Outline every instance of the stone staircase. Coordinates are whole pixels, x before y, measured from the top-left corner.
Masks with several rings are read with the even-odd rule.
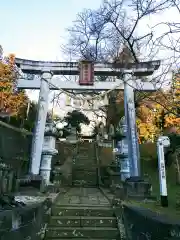
[[[46,240],[52,240],[50,239],[59,240],[68,240],[73,239],[77,240],[84,239],[90,239],[95,240],[99,239],[114,240],[120,239],[119,231],[117,226],[117,222],[112,210],[111,206],[105,205],[87,205],[78,204],[74,205],[55,205],[52,209],[52,211],[47,231],[46,232]]]
[[[74,165],[73,163],[72,176],[72,182],[73,186],[96,186],[97,184],[97,162],[95,152],[95,144],[93,143],[86,142],[82,143],[79,143],[77,151],[77,156],[76,154]]]

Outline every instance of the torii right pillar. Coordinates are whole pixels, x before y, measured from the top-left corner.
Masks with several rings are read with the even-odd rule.
[[[123,187],[128,198],[143,198],[141,199],[147,198],[151,196],[151,185],[149,182],[145,181],[141,178],[140,167],[140,161],[139,146],[137,134],[136,120],[135,105],[134,97],[135,81],[137,80],[132,78],[134,77],[130,74],[126,74],[125,76],[124,83],[124,100],[125,116],[127,127],[128,152],[128,157],[130,164],[130,178],[123,182]]]
[[[128,155],[130,163],[130,173],[131,177],[140,177],[140,161],[139,146],[137,134],[136,119],[134,95],[134,84],[133,77],[130,73],[125,75],[124,84],[124,100],[125,116],[127,128],[128,149]]]

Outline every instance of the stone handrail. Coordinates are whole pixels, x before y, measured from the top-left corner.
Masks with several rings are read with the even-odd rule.
[[[179,221],[173,220],[169,218],[163,214],[160,214],[143,207],[130,206],[130,205],[123,204],[116,209],[115,213],[119,224],[118,225],[120,229],[119,229],[121,233],[121,239],[127,239],[131,240],[138,239],[156,239],[167,240],[165,239],[179,240],[180,238],[180,225]]]
[[[20,133],[27,135],[32,135],[32,132],[27,131],[26,129],[20,128],[15,127],[9,124],[2,121],[0,121],[0,125],[13,130]]]
[[[51,201],[47,200],[44,200],[46,201],[36,204],[28,205],[24,207],[18,207],[14,208],[11,210],[4,210],[0,212],[0,239],[3,240],[11,240],[14,238],[20,240],[29,239],[38,240],[43,239],[44,235],[45,235],[46,225],[47,220],[48,210],[51,206]]]

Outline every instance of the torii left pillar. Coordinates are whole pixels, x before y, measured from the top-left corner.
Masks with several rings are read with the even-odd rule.
[[[37,175],[39,175],[40,169],[42,150],[43,148],[44,136],[46,121],[48,110],[48,98],[50,91],[49,84],[53,76],[49,69],[44,69],[42,70],[41,81],[40,91],[39,95],[38,108],[36,121],[35,128],[33,136],[32,144],[31,157],[30,174]]]

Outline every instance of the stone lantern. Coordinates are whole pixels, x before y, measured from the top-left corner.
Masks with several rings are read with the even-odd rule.
[[[69,124],[67,128],[69,133],[70,133],[70,135],[66,137],[67,142],[70,143],[74,144],[77,143],[78,139],[77,138],[77,134],[76,127],[73,127]]]
[[[51,166],[52,157],[58,153],[58,152],[55,147],[56,143],[56,139],[58,135],[57,133],[58,133],[57,129],[53,121],[48,121],[46,124],[44,136],[44,143],[42,152],[42,156],[40,170],[40,174],[42,177],[45,183],[45,185],[49,185],[50,184],[50,180]]]
[[[119,166],[120,166],[121,180],[124,181],[128,178],[130,177],[130,165],[128,155],[128,145],[127,132],[127,128],[126,124],[125,117],[122,117],[116,129],[116,147],[114,150],[114,152],[116,156],[116,160]]]
[[[101,122],[99,126],[97,138],[96,141],[97,139],[98,146],[105,147],[110,147],[112,146],[112,142],[110,141],[109,140],[109,134],[108,136],[107,131],[103,123]]]

